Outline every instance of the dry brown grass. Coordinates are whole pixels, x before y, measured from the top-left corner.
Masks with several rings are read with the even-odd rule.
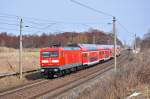
[[[1,47],[0,50],[0,73],[11,72],[18,72],[19,68],[19,50],[10,48]],[[34,70],[39,68],[39,52],[38,50],[40,49],[23,49],[23,71]]]
[[[138,55],[133,59],[121,67],[116,74],[112,74],[112,75],[107,77],[95,86],[92,90],[88,90],[82,93],[78,98],[81,99],[124,99],[128,96],[132,94],[134,91],[138,91],[142,93],[142,99],[146,99],[143,97],[146,97],[147,94],[144,93],[146,93],[146,89],[149,84],[150,87],[150,53],[142,53]],[[131,98],[134,99],[141,99],[141,97],[139,98]],[[150,94],[149,92],[148,94]]]
[[[17,50],[13,48],[1,47],[0,46],[0,50],[1,54],[3,52],[15,52]]]
[[[20,85],[22,85],[28,82],[28,81],[24,76],[22,80],[18,79],[18,77],[16,76],[11,76],[9,77],[0,78],[0,91],[10,88]]]
[[[19,72],[19,50],[17,49],[2,47],[0,47],[0,74],[6,73]],[[39,49],[23,49],[23,71],[37,70],[39,67]],[[20,80],[18,76],[12,76],[10,77],[0,78],[0,90],[6,89],[9,88],[19,85],[20,85],[27,82],[29,80],[25,77],[24,76],[22,80]]]

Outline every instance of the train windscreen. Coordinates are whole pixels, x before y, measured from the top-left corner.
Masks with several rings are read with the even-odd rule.
[[[57,57],[58,57],[58,52],[56,51],[49,51],[45,52],[42,52],[42,57],[44,58]]]

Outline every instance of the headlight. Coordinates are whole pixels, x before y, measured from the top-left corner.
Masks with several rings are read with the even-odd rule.
[[[48,63],[50,61],[46,60],[42,60],[42,63]]]
[[[42,72],[44,72],[44,69],[39,70]]]
[[[58,60],[53,60],[50,62],[54,63],[58,63],[60,61]]]
[[[57,70],[59,69],[54,69],[55,72],[59,71]]]

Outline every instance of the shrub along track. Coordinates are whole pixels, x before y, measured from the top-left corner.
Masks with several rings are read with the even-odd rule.
[[[23,86],[18,88],[6,91],[2,93],[0,93],[0,98],[7,99],[24,99],[28,98],[32,99],[39,98],[46,98],[50,99],[55,97],[61,94],[66,91],[76,87],[77,86],[86,82],[94,78],[103,74],[107,71],[108,71],[113,68],[113,64],[114,60],[110,60],[110,61],[98,65],[84,70],[78,71],[78,73],[74,73],[57,79],[49,80],[40,80],[38,83],[36,80],[36,83],[32,83],[28,85]],[[119,57],[118,58],[118,63],[119,65],[124,63],[128,61],[129,55],[127,55],[127,52],[125,52]]]

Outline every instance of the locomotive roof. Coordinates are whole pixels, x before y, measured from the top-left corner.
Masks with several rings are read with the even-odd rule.
[[[69,50],[80,50],[80,47],[49,47],[45,48],[41,48],[41,50],[56,50],[60,49]]]
[[[61,47],[65,50],[80,50],[80,47]]]

